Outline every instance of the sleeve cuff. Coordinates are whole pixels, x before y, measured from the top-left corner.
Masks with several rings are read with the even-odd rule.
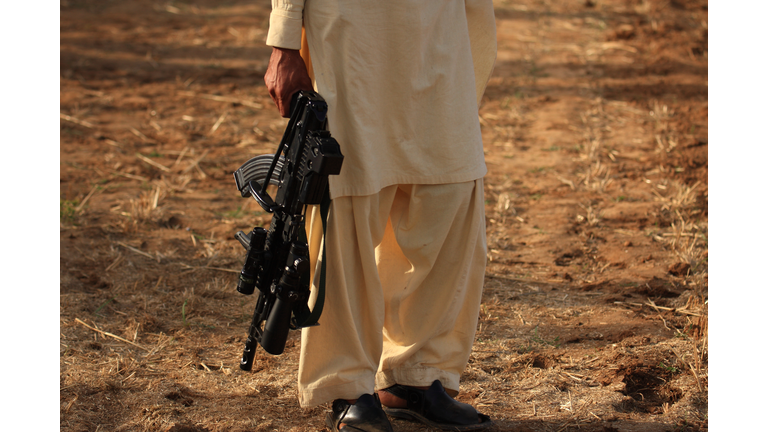
[[[266,45],[274,47],[299,50],[301,47],[302,25],[302,13],[293,11],[273,10],[270,15],[270,22]]]

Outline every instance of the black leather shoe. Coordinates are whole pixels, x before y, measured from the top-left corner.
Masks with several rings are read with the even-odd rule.
[[[424,390],[409,386],[397,385],[382,390],[407,401],[407,408],[394,408],[384,407],[384,411],[390,416],[420,422],[432,427],[452,431],[465,431],[485,429],[493,424],[489,416],[479,413],[470,405],[459,402],[449,396],[439,380],[435,380],[429,388]]]
[[[393,432],[390,422],[382,408],[381,404],[377,397],[369,394],[365,394],[360,396],[355,404],[351,404],[345,400],[339,399],[332,402],[332,412],[327,414],[326,419],[326,425],[334,432],[350,432],[354,431],[375,432]]]

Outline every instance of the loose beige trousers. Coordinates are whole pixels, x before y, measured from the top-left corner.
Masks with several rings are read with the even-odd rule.
[[[479,179],[467,183],[428,185],[392,185],[373,195],[338,197],[332,201],[325,240],[327,267],[325,305],[319,326],[303,329],[298,379],[300,404],[304,407],[314,406],[340,398],[351,399],[396,384],[419,386],[429,385],[437,378],[448,389],[459,390],[459,377],[469,358],[475,334],[481,298],[486,258],[483,181]],[[318,209],[313,209],[308,221],[310,250],[314,257],[320,249],[322,230]]]

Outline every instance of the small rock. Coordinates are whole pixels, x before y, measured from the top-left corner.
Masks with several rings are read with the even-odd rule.
[[[650,253],[649,255],[641,260],[641,262],[645,263],[646,262],[653,260],[653,257]]]
[[[673,275],[682,277],[688,275],[690,268],[690,264],[681,262],[669,265],[668,272]]]
[[[616,31],[616,35],[617,39],[625,40],[630,39],[635,36],[635,30],[633,26],[628,24],[623,24],[618,27]]]
[[[635,28],[631,25],[627,24],[622,24],[614,30],[610,31],[607,35],[607,40],[613,41],[620,40],[628,40],[634,38],[636,34]]]

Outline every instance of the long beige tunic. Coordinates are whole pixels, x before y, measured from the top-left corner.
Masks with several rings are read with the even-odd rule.
[[[273,0],[267,45],[293,49],[301,48],[303,24],[311,56],[316,89],[329,104],[329,129],[340,145],[345,158],[341,173],[330,178],[331,197],[368,195],[394,184],[436,184],[464,182],[482,178],[486,172],[477,111],[477,106],[491,72],[496,52],[494,14],[491,0],[367,0]]]

